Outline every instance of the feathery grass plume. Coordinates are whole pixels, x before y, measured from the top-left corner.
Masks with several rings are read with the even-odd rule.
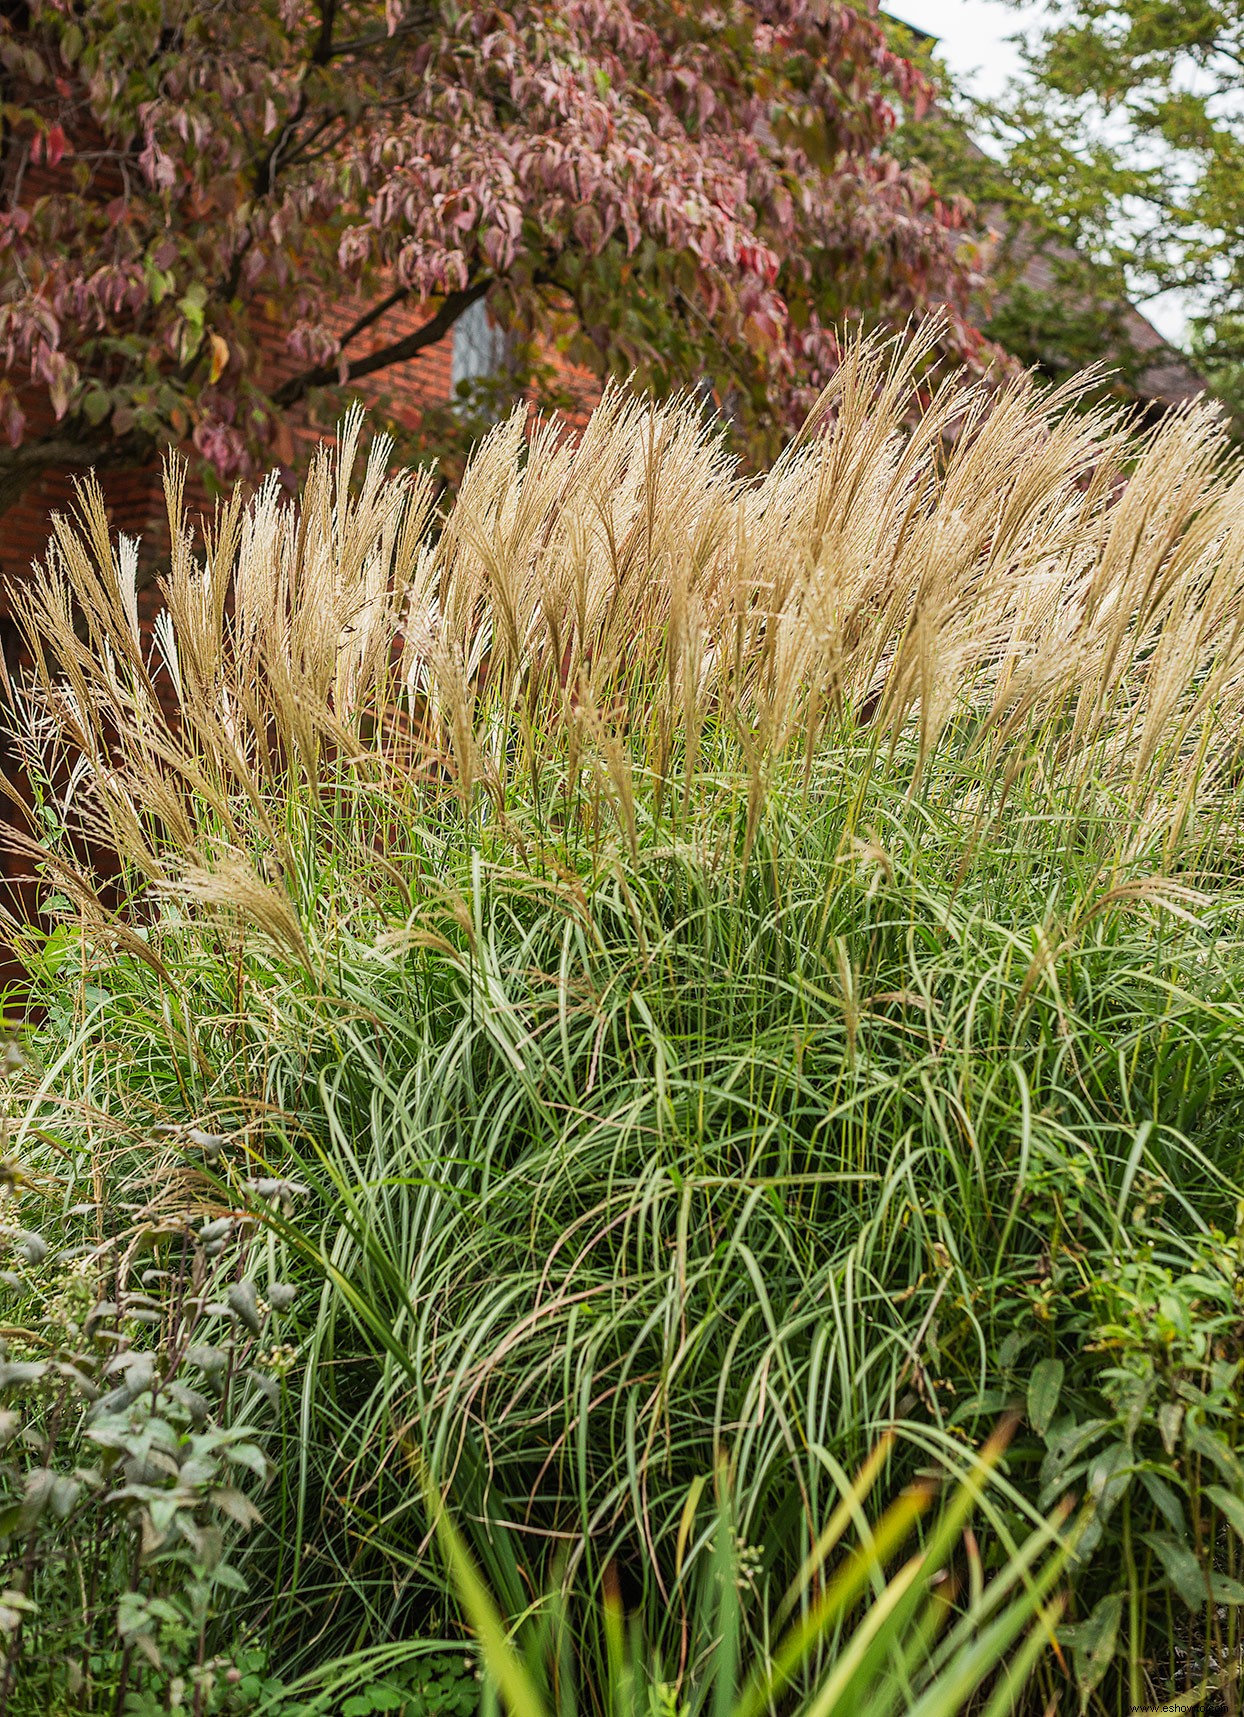
[[[260,931],[308,970],[312,970],[312,961],[298,916],[283,888],[273,881],[266,881],[247,860],[235,855],[224,855],[210,869],[188,865],[170,889],[176,899],[198,903],[210,911],[233,914]]]
[[[167,882],[187,866],[210,870],[214,844],[262,845],[288,862],[286,823],[294,800],[318,792],[329,758],[359,763],[373,730],[394,708],[402,619],[412,578],[420,562],[433,493],[429,478],[386,474],[388,443],[373,444],[357,495],[350,489],[363,419],[357,412],[344,423],[337,451],[318,451],[300,506],[285,506],[274,478],[245,506],[239,493],[218,508],[198,556],[184,512],[182,474],[174,463],[165,474],[172,552],[152,648],[144,653],[137,629],[136,550],[127,540],[113,558],[100,493],[93,481],[83,485],[79,527],[57,518],[45,562],[17,595],[18,618],[35,664],[15,745],[42,776],[57,777],[50,751],[69,747],[76,802],[67,824],[149,882]]]

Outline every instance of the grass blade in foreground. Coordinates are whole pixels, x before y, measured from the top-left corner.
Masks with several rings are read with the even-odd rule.
[[[805,1717],[957,1717],[972,1708],[979,1691],[996,1681],[987,1717],[1000,1717],[1018,1707],[1029,1675],[1053,1637],[1063,1603],[1049,1596],[1066,1563],[1055,1522],[1024,1548],[1034,1571],[1017,1594],[992,1607],[986,1590],[973,1608],[996,1611],[974,1636],[968,1632],[941,1662],[932,1653],[941,1622],[950,1617],[951,1604],[937,1589],[951,1578],[949,1568],[960,1533],[979,1499],[979,1483],[960,1486],[936,1523],[927,1545],[888,1578],[877,1550],[858,1552],[811,1607],[811,1617],[777,1645],[773,1664],[759,1664],[748,1674],[727,1644],[739,1636],[737,1568],[720,1584],[716,1640],[693,1677],[668,1695],[681,1713],[713,1712],[713,1717],[749,1717],[774,1707],[798,1669],[820,1665],[809,1693],[790,1709]],[[557,1705],[520,1656],[443,1498],[425,1481],[425,1493],[443,1556],[480,1648],[483,1664],[510,1717],[560,1717],[568,1708],[565,1688]],[[608,1688],[580,1688],[574,1710],[613,1712],[614,1717],[648,1717],[659,1704],[654,1677],[658,1666],[633,1633],[626,1658],[615,1662],[615,1684]],[[901,1509],[903,1537],[909,1530],[910,1512],[898,1501],[880,1523],[876,1544],[890,1539],[885,1523]],[[718,1544],[732,1542],[728,1497],[718,1514]],[[875,1589],[859,1613],[858,1592],[871,1582]],[[986,1457],[986,1473],[1000,1451],[1000,1444]]]

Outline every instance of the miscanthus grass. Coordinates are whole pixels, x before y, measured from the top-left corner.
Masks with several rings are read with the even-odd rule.
[[[1241,922],[1244,488],[1213,417],[1194,409],[1148,434],[1020,383],[998,397],[948,379],[906,420],[921,347],[858,346],[807,432],[764,477],[745,482],[691,408],[608,396],[577,443],[515,417],[481,447],[446,518],[422,479],[388,475],[382,444],[355,481],[356,419],[292,505],[273,486],[223,507],[197,547],[169,475],[173,552],[153,647],[137,628],[135,547],[112,542],[95,492],[56,531],[20,613],[35,669],[12,696],[36,809],[28,849],[55,893],[40,928],[10,927],[31,968],[39,1071],[10,1124],[14,1157],[38,1164],[48,1220],[101,1244],[134,1245],[152,1224],[206,1223],[259,1198],[269,1274],[302,1282],[282,1377],[284,1439],[237,1613],[295,1670],[338,1662],[451,1625],[426,1499],[442,1493],[503,1616],[523,1633],[555,1609],[584,1704],[608,1707],[617,1657],[594,1617],[622,1609],[657,1697],[691,1708],[712,1684],[722,1532],[734,1537],[739,1637],[761,1663],[823,1578],[816,1548],[848,1499],[849,1537],[866,1545],[880,1515],[854,1481],[880,1446],[887,1498],[932,1471],[972,1474],[996,1425],[1021,1415],[968,1534],[947,1557],[965,1613],[1025,1558],[1064,1498],[1089,1505],[1065,1571],[1060,1644],[1008,1682],[965,1678],[957,1708],[1115,1711],[1197,1687],[1235,1710],[1244,1500],[1240,1423],[1244,961]],[[854,1648],[844,1610],[791,1673],[806,1698]],[[915,1646],[890,1643],[892,1710],[915,1708]]]

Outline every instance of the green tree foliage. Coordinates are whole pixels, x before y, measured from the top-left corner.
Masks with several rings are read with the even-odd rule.
[[[1174,288],[1189,294],[1195,307],[1191,341],[1200,369],[1235,410],[1244,399],[1239,369],[1244,354],[1244,105],[1239,96],[1244,55],[1244,4],[1239,0],[1067,0],[1026,41],[1023,76],[986,121],[1001,146],[1007,177],[1038,218],[1058,228],[1109,278],[1125,281],[1135,302]]]
[[[1106,369],[1101,385],[1084,393],[1086,403],[1106,392],[1133,398],[1143,371],[1154,359],[1134,346],[1133,285],[1122,257],[1106,248],[1099,232],[1088,232],[1049,196],[1041,173],[1012,158],[1019,124],[1013,107],[974,99],[937,55],[936,45],[901,26],[890,26],[896,50],[908,53],[934,84],[938,98],[920,117],[911,115],[896,137],[895,149],[910,171],[925,171],[939,195],[967,200],[975,208],[983,242],[986,284],[973,311],[988,338],[1045,378],[1059,382],[1097,366]]]

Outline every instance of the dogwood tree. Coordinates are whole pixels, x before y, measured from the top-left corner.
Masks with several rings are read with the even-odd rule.
[[[971,360],[983,354],[966,312],[977,278],[963,210],[886,151],[898,112],[921,109],[929,88],[868,13],[840,0],[223,0],[0,0],[0,510],[41,470],[131,463],[168,442],[189,443],[224,477],[269,457],[285,411],[321,390],[349,390],[442,339],[478,298],[521,340],[543,332],[599,373],[632,371],[658,389],[708,378],[745,434],[762,441],[795,419],[835,365],[840,321],[902,319],[932,304],[948,305],[947,344]],[[285,361],[274,365],[258,331],[279,326]]]

